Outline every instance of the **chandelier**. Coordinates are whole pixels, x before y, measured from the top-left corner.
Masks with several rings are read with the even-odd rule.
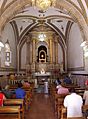
[[[37,7],[42,11],[44,12],[46,10],[50,7],[54,7],[55,5],[56,0],[32,0],[32,6],[36,6]]]
[[[42,34],[38,34],[40,35],[38,36],[40,41],[44,41],[46,37],[47,36],[43,33],[40,33]]]

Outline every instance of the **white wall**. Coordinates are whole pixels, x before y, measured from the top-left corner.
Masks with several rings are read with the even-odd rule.
[[[63,52],[61,47],[59,43],[58,44],[58,63],[62,63],[63,61]]]
[[[26,65],[26,59],[27,55],[26,57],[27,53],[26,51],[27,47],[26,43],[24,43],[24,44],[21,51],[21,69],[25,69]]]
[[[68,55],[67,53],[68,64],[68,68],[75,68],[73,69],[79,68],[84,66],[83,51],[81,47],[80,46],[80,45],[83,41],[83,39],[81,35],[81,33],[77,24],[75,22],[72,26],[71,30],[69,34],[68,45],[67,43],[68,49],[67,48]]]

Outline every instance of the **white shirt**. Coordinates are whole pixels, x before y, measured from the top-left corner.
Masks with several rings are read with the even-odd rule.
[[[64,100],[64,106],[67,107],[67,117],[82,117],[82,103],[83,105],[82,97],[79,95],[75,93],[73,93],[71,94],[66,96]]]

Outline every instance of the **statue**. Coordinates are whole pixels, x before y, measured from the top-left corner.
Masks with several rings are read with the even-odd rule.
[[[45,74],[45,70],[42,68],[40,72],[41,74]]]

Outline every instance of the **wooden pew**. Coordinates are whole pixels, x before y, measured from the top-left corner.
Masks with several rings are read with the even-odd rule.
[[[62,106],[61,109],[61,119],[67,119],[67,109],[66,108]]]
[[[19,104],[20,108],[20,112],[22,112],[22,119],[24,119],[24,100],[22,99],[7,99],[5,100],[4,101],[4,105],[7,106],[14,106],[14,105],[18,106]]]
[[[58,98],[56,99],[57,103],[56,107],[57,111],[57,114],[58,118],[61,118],[61,109],[62,109],[65,96],[67,96],[67,94],[58,94]]]
[[[31,104],[32,98],[32,93],[30,91],[26,91],[25,100],[26,111],[27,109],[28,111],[28,105]]]
[[[67,110],[63,105],[61,108],[61,119],[86,119],[86,117],[71,117],[67,118]],[[88,110],[88,105],[83,105],[82,109],[85,113],[86,110]]]
[[[4,107],[0,107],[0,119],[21,119],[20,110],[20,106],[2,106]]]

